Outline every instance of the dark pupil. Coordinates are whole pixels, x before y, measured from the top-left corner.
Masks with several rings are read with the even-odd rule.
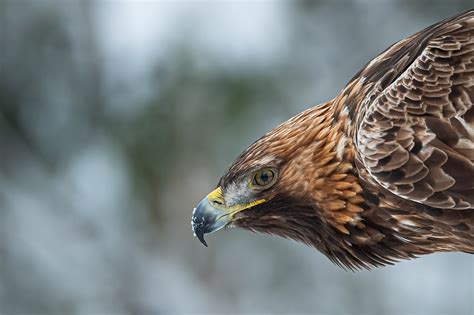
[[[260,176],[260,180],[263,182],[267,182],[269,180],[269,176],[268,172],[263,172]]]

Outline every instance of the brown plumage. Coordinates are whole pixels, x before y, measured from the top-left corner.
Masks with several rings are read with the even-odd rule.
[[[429,253],[448,251],[474,252],[474,11],[472,10],[431,26],[391,46],[366,65],[333,100],[309,109],[278,126],[247,148],[230,167],[219,182],[218,191],[206,200],[223,215],[206,216],[199,206],[193,220],[194,230],[202,240],[203,233],[212,232],[223,226],[233,226],[298,240],[315,247],[337,264],[351,269],[370,268]],[[262,168],[264,180],[270,175],[271,182],[262,181]]]

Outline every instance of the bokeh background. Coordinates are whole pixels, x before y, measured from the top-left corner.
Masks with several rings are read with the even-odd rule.
[[[348,273],[331,264],[322,254],[295,242],[237,230],[221,231],[207,237],[210,247],[206,249],[193,237],[189,221],[193,207],[217,182],[222,172],[240,151],[270,128],[308,107],[332,98],[361,66],[392,43],[435,22],[473,6],[473,1],[297,1],[209,2],[0,0],[0,314],[8,314],[427,314],[474,314],[474,257],[466,254],[437,254],[368,272]]]

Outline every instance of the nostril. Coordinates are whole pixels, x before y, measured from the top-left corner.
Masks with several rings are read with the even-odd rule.
[[[216,205],[223,205],[223,202],[219,200],[213,200],[212,203]]]

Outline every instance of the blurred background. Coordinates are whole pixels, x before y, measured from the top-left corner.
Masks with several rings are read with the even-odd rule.
[[[237,230],[222,231],[207,237],[210,247],[206,249],[192,235],[190,220],[193,207],[217,182],[221,174],[240,151],[272,127],[308,107],[332,98],[365,63],[392,43],[446,17],[469,8],[473,0],[459,1],[269,1],[239,2],[173,1],[80,1],[0,0],[0,314],[339,314],[474,314],[474,257],[466,254],[437,254],[368,272],[348,273],[331,264],[321,253],[294,242]]]

